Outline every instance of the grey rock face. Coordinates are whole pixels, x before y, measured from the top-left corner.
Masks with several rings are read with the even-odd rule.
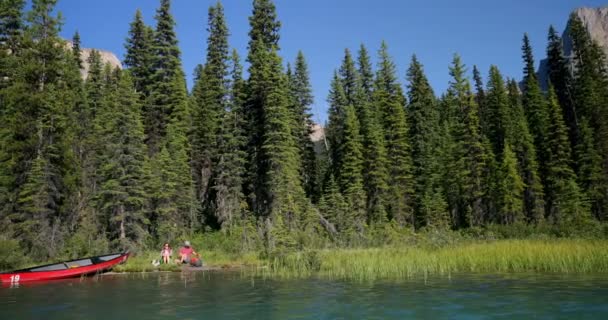
[[[574,12],[582,21],[589,33],[591,37],[603,50],[604,54],[608,55],[608,7],[594,8],[588,8],[584,7],[574,10]],[[539,79],[543,89],[547,89],[548,85],[548,69],[547,60],[543,58],[540,62],[538,71]],[[565,29],[562,35],[565,57],[570,58],[572,57],[572,42],[567,28]]]
[[[81,48],[80,52],[81,54],[81,59],[83,62],[83,68],[80,70],[82,79],[86,79],[88,75],[89,67],[88,60],[90,55],[93,50],[96,50],[100,55],[102,64],[109,64],[113,69],[116,68],[122,69],[122,63],[115,54],[109,51],[99,49],[87,48]],[[69,41],[67,41],[66,46],[67,48],[71,49],[73,44]]]
[[[122,65],[121,62],[115,54],[111,52],[103,50],[95,49],[85,48],[81,50],[81,56],[83,63],[83,69],[80,70],[82,79],[86,79],[87,75],[88,75],[89,65],[87,62],[90,55],[93,50],[97,50],[99,53],[101,58],[102,64],[109,64],[113,68],[118,68],[122,69]]]

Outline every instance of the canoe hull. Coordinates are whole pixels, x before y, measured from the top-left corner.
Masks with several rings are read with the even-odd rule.
[[[40,267],[37,267],[5,273],[0,273],[0,282],[5,283],[10,283],[14,284],[24,282],[53,280],[70,278],[100,273],[108,270],[118,264],[127,261],[129,253],[122,253],[120,254],[109,255],[92,258],[88,258],[61,263]],[[95,263],[88,265],[79,266],[74,263],[94,259],[100,260]],[[65,269],[55,270],[43,270],[46,269],[60,268],[62,264],[65,265]],[[104,260],[104,256],[112,259]]]

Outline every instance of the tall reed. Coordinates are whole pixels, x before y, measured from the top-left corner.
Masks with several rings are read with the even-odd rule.
[[[393,247],[369,249],[345,249],[310,251],[294,253],[271,260],[269,272],[276,275],[293,276],[308,276],[314,274],[327,277],[350,279],[403,278],[422,275],[442,275],[461,272],[478,273],[533,272],[566,273],[608,273],[608,240],[590,240],[554,239],[552,240],[506,240],[464,244],[436,249],[428,249],[413,247]]]

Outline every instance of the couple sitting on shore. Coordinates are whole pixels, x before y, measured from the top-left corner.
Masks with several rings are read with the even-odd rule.
[[[179,259],[175,259],[175,263],[182,264],[189,264],[193,266],[202,266],[202,261],[199,254],[194,250],[189,241],[185,241],[183,246],[179,249]],[[163,263],[168,264],[173,253],[172,249],[169,244],[170,243],[165,243],[161,251],[161,257]]]

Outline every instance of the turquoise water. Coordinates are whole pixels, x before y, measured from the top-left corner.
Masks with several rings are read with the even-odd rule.
[[[398,281],[353,282],[310,278],[293,280],[248,277],[237,273],[200,273],[174,273],[107,275],[96,278],[78,279],[0,289],[0,319],[306,319],[608,319],[608,276],[541,275],[455,275],[444,277]]]

